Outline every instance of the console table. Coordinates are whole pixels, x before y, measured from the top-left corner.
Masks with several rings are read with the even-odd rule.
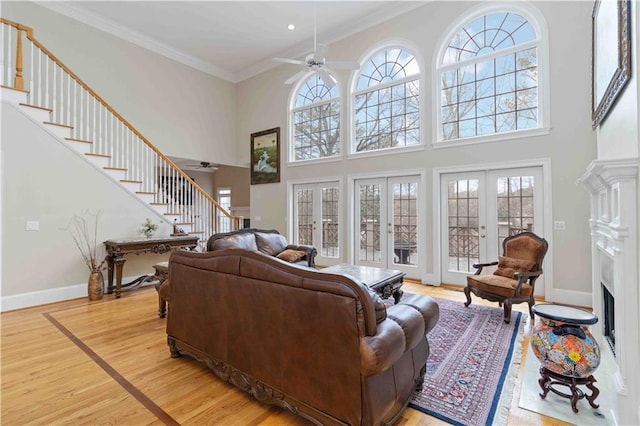
[[[149,280],[153,275],[144,275],[127,284],[122,284],[122,278],[123,266],[125,262],[125,255],[130,254],[153,253],[162,254],[176,249],[193,250],[197,245],[199,237],[190,235],[167,237],[148,237],[124,239],[118,239],[108,240],[104,242],[107,251],[108,281],[106,292],[109,294],[115,291],[115,298],[119,298],[123,287],[136,287]],[[114,274],[115,269],[115,287],[113,284]]]

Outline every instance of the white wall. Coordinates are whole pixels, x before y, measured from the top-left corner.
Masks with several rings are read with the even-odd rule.
[[[640,150],[640,132],[639,128],[640,114],[640,85],[638,85],[638,73],[640,69],[640,48],[638,36],[638,22],[640,22],[640,9],[637,2],[631,2],[631,45],[632,49],[631,60],[631,78],[604,120],[596,130],[597,138],[597,160],[638,158]],[[640,350],[640,311],[636,310],[640,303],[640,295],[637,279],[622,283],[621,287],[630,289],[628,293],[621,296],[626,299],[619,301],[616,293],[616,304],[620,304],[631,308],[625,310],[626,316],[621,319],[629,325],[624,329],[630,335],[618,336],[617,340],[624,340],[627,344],[628,349],[623,356],[630,361],[628,365],[627,377],[623,377],[627,388],[622,393],[618,392],[616,396],[618,405],[618,424],[625,425],[640,424],[640,385],[638,381],[640,374],[640,368],[637,361],[637,355]],[[631,244],[637,245],[640,240],[640,231],[635,235],[623,236],[627,247]],[[640,211],[640,188],[636,200],[638,204],[636,211]],[[636,225],[636,230],[640,230],[640,217]],[[636,268],[640,261],[640,256],[636,263]]]
[[[33,28],[35,37],[167,156],[200,159],[221,164],[236,165],[235,150],[227,141],[235,140],[235,89],[233,84],[204,73],[79,22],[27,1],[18,2],[2,1],[2,16]]]
[[[145,218],[150,217],[156,224],[161,220],[145,205],[117,183],[95,169],[93,165],[35,123],[14,106],[3,101],[1,118],[2,184],[2,265],[1,290],[3,310],[55,301],[67,298],[86,296],[86,288],[89,272],[69,232],[65,230],[73,216],[89,211],[93,212],[102,211],[98,233],[98,243],[108,239],[141,236],[137,233]],[[128,256],[123,272],[127,276],[137,276],[153,272],[151,264],[167,259],[166,255]],[[40,231],[25,231],[25,221],[39,221]],[[168,235],[172,229],[166,222],[161,224],[158,235]]]
[[[287,106],[291,88],[282,83],[297,70],[282,66],[235,85],[222,81],[27,2],[2,2],[2,16],[33,27],[37,37],[167,155],[208,159],[217,163],[220,156],[239,165],[249,162],[250,133],[278,126],[282,129],[282,155],[285,159],[288,141]],[[531,3],[545,15],[549,29],[551,110],[551,129],[548,135],[480,145],[435,150],[431,148],[431,101],[424,105],[422,125],[427,147],[424,151],[298,167],[290,167],[283,161],[281,183],[251,186],[252,226],[287,230],[286,181],[377,171],[382,173],[406,169],[423,169],[428,179],[425,189],[428,242],[433,239],[431,173],[434,167],[459,166],[544,158],[551,158],[553,219],[566,221],[567,229],[546,236],[553,242],[553,280],[556,290],[583,294],[590,291],[589,267],[583,264],[590,255],[588,220],[589,210],[588,195],[574,183],[595,156],[595,138],[590,126],[590,108],[591,2],[554,1]],[[358,60],[379,43],[392,39],[405,40],[415,47],[424,69],[422,90],[427,100],[431,99],[431,73],[437,41],[455,19],[478,2],[430,2],[412,12],[331,45],[329,56],[332,60]],[[12,213],[3,201],[3,222],[9,223],[11,216],[30,216],[29,211]],[[59,280],[74,284],[84,272],[79,265],[77,270]],[[25,235],[5,233],[2,242],[10,245]],[[428,268],[433,268],[436,256],[429,243],[426,255]],[[341,90],[346,94],[348,73],[340,73]],[[41,181],[45,176],[35,168],[33,172]],[[9,174],[6,179],[11,183],[17,180]],[[348,143],[348,133],[345,129],[343,141]],[[24,166],[31,171],[32,165],[25,161]],[[16,227],[20,217],[7,228]],[[4,162],[14,161],[6,155]]]
[[[311,165],[296,167],[283,165],[280,184],[258,185],[251,188],[252,225],[286,230],[286,180],[314,179],[377,171],[382,173],[407,169],[424,169],[428,178],[424,196],[427,200],[427,241],[433,241],[431,178],[433,167],[457,166],[547,158],[551,159],[553,219],[566,221],[566,231],[552,231],[552,223],[547,225],[553,244],[553,282],[557,291],[548,297],[565,297],[577,294],[587,298],[590,293],[590,268],[583,262],[590,257],[588,218],[590,213],[588,195],[574,183],[595,156],[595,139],[590,123],[591,2],[555,1],[531,3],[545,16],[549,28],[551,113],[551,129],[548,135],[484,144],[442,149],[431,149],[432,115],[431,94],[432,63],[439,39],[457,17],[478,4],[473,2],[431,2],[407,14],[333,44],[327,55],[331,60],[359,60],[379,43],[389,40],[405,40],[417,49],[417,54],[423,65],[424,77],[420,87],[428,102],[423,107],[422,127],[427,147],[424,151]],[[238,110],[243,112],[237,119],[238,153],[241,162],[248,161],[248,145],[251,132],[281,126],[282,157],[286,159],[289,133],[287,126],[287,105],[291,88],[283,83],[296,70],[285,65],[238,84]],[[348,111],[347,88],[349,75],[343,73],[338,75],[343,98],[343,110]],[[428,269],[437,262],[430,244],[427,253]],[[345,128],[341,135],[344,152],[349,141],[349,131]],[[346,211],[341,220],[347,223]]]

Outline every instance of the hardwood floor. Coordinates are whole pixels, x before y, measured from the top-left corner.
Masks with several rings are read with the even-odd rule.
[[[2,413],[0,421],[3,425],[100,424],[148,425],[175,424],[301,425],[306,421],[283,410],[258,402],[243,392],[221,381],[210,370],[188,357],[172,359],[166,343],[165,320],[157,317],[157,298],[152,286],[126,293],[116,301],[111,294],[96,302],[80,299],[4,313],[1,317],[1,397]],[[520,386],[516,383],[508,423],[516,425],[561,425],[565,423],[518,408]],[[465,296],[458,288],[425,286],[408,281],[403,288],[407,291],[463,301]],[[446,423],[408,407],[397,425],[438,425]],[[526,311],[526,304],[514,306],[514,310]],[[473,303],[494,305],[474,297]],[[529,343],[525,336],[523,346]]]

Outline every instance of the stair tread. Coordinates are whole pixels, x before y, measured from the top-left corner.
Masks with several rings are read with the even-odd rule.
[[[92,153],[85,153],[86,156],[93,156],[98,157],[111,158],[111,155],[104,154]]]
[[[70,141],[85,143],[93,144],[95,142],[91,141],[82,139],[73,138],[69,137],[66,137],[65,140]]]
[[[108,170],[114,170],[125,171],[129,170],[127,168],[113,167],[105,166],[107,167],[103,167],[103,169]]]
[[[37,109],[44,110],[50,112],[54,111],[53,110],[53,109],[46,107],[24,103],[19,103],[20,106],[28,107]]]
[[[58,123],[51,122],[47,121],[44,122],[44,124],[47,124],[61,127],[65,127],[71,129],[75,128],[74,127],[69,125]]]
[[[12,87],[4,85],[0,85],[0,87],[7,89],[8,89],[19,92],[26,93],[27,93],[28,95],[29,91],[24,89],[19,89]]]
[[[168,203],[152,202],[148,204],[153,205],[163,205],[165,206],[170,204]]]
[[[142,183],[142,181],[137,180],[121,179],[120,182],[131,183]]]
[[[143,191],[137,191],[134,193],[139,194],[146,194],[153,195],[157,194],[155,192]]]

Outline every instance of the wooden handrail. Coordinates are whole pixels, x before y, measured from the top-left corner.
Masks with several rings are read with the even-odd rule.
[[[239,223],[243,216],[233,216],[218,204],[218,202],[185,173],[172,161],[166,156],[123,117],[89,86],[83,81],[33,36],[33,29],[10,20],[0,17],[0,22],[10,25],[16,28],[19,33],[24,30],[27,34],[27,38],[72,78],[83,88],[97,100],[112,114],[127,127],[172,168],[184,178],[199,192],[208,200],[214,204],[218,210],[222,211],[227,217],[234,220]],[[18,40],[20,52],[19,54],[21,59],[21,38],[19,34]],[[20,68],[20,75],[23,70]],[[22,87],[16,89],[23,90]]]

